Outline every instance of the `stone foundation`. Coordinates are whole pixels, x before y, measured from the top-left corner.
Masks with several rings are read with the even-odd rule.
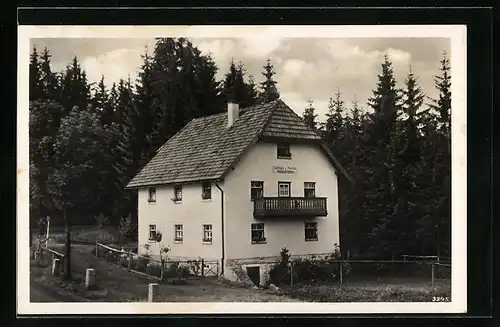
[[[267,257],[246,258],[240,259],[225,259],[224,275],[223,277],[227,280],[233,283],[246,287],[253,287],[254,283],[247,274],[247,267],[260,267],[260,282],[258,286],[262,287],[267,285],[270,278],[269,273],[271,269],[281,261],[281,256],[269,256]],[[326,256],[330,255],[330,253],[325,253],[323,254],[291,255],[290,260],[302,258],[303,259],[322,259]]]

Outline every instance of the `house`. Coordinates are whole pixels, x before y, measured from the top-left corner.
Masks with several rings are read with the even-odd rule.
[[[304,256],[331,253],[335,243],[339,243],[338,197],[338,177],[349,177],[331,152],[318,135],[303,122],[301,118],[282,101],[278,100],[273,102],[241,109],[234,103],[228,103],[226,113],[193,119],[159,149],[151,161],[144,166],[130,182],[126,188],[138,188],[139,246],[149,243],[153,255],[159,255],[159,246],[155,242],[155,233],[162,232],[162,244],[170,246],[169,258],[200,258],[220,260],[221,274],[230,281],[248,277],[243,273],[252,268],[257,271],[261,284],[265,281],[268,259],[279,256],[280,250],[285,246],[293,255]]]

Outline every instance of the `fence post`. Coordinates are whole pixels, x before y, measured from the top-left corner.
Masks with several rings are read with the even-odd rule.
[[[293,275],[294,277],[293,268],[293,262],[290,262],[290,287],[293,288]]]
[[[392,264],[391,268],[392,270],[392,274],[395,275],[395,258],[394,251],[392,251]]]
[[[435,289],[435,264],[433,263],[431,263],[432,268],[431,272],[432,284],[432,288],[434,292]]]
[[[89,267],[86,271],[85,288],[87,289],[91,289],[95,284],[95,270],[90,268]]]
[[[201,276],[204,277],[205,275],[204,271],[205,267],[204,259],[202,257],[201,262]]]
[[[148,293],[148,302],[155,302],[157,297],[158,288],[158,284],[156,283],[151,283],[149,284]]]
[[[164,278],[164,272],[165,268],[164,270],[165,264],[164,264],[165,262],[163,258],[162,257],[160,264],[160,279],[163,284]]]
[[[96,252],[96,257],[98,257],[98,243],[96,240],[96,249],[95,254]]]
[[[343,285],[343,266],[342,261],[340,264],[339,262],[340,278],[340,285]]]
[[[57,258],[54,258],[52,262],[52,275],[57,276],[59,276],[60,272],[61,263],[60,259]],[[54,256],[55,257],[55,254]]]
[[[132,256],[130,251],[129,249],[127,257],[128,260],[127,265],[128,266],[128,270],[132,270],[131,269]]]

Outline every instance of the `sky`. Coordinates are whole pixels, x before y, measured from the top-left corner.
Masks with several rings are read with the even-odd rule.
[[[402,87],[410,67],[426,95],[435,97],[434,76],[439,73],[440,63],[444,51],[450,54],[451,43],[449,38],[434,38],[428,37],[412,38],[286,38],[264,35],[260,38],[189,38],[204,54],[211,54],[219,69],[219,80],[228,70],[231,59],[243,63],[247,73],[253,75],[257,83],[263,81],[262,68],[269,57],[276,72],[275,78],[282,100],[299,114],[302,114],[308,99],[312,99],[320,120],[324,120],[329,98],[334,97],[338,89],[341,93],[343,99],[349,106],[355,98],[360,106],[366,108],[366,103],[377,83],[377,76],[380,72],[384,54],[388,55],[393,64],[395,76],[398,86]],[[40,50],[47,47],[52,55],[52,66],[54,71],[62,71],[75,55],[87,73],[89,81],[97,83],[104,74],[106,84],[110,85],[122,78],[135,78],[142,63],[141,55],[147,50],[152,53],[155,43],[154,39],[100,38],[31,38],[30,47],[36,46]]]

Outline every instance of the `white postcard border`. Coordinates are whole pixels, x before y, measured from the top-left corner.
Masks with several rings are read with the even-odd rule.
[[[18,26],[18,77],[17,160],[17,314],[188,314],[226,314],[249,313],[270,314],[303,313],[320,313],[324,314],[341,313],[351,314],[362,313],[465,313],[467,308],[467,178],[466,63],[466,27],[462,25],[406,25],[390,26],[386,25],[324,26],[228,26],[220,25],[216,26]],[[168,36],[206,38],[212,37],[279,38],[291,37],[340,38],[374,38],[445,37],[451,39],[451,52],[450,56],[452,83],[452,229],[452,301],[447,303],[238,303],[30,303],[29,261],[23,258],[29,258],[28,238],[29,218],[29,162],[28,113],[29,101],[28,90],[29,72],[30,38],[147,38]]]

